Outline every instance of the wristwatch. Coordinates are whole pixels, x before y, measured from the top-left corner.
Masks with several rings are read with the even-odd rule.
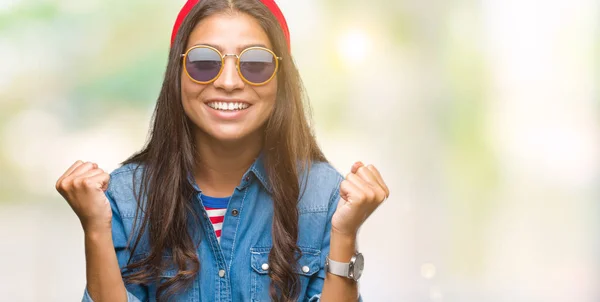
[[[326,257],[325,270],[330,273],[357,281],[361,276],[363,271],[364,265],[364,258],[361,253],[357,253],[352,256],[349,263],[339,262],[329,259],[329,255]]]

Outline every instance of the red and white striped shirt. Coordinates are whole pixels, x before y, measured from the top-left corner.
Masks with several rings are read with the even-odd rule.
[[[216,236],[218,241],[220,242],[221,233],[222,229],[222,225],[224,220],[224,216],[227,210],[227,208],[213,208],[205,206],[206,211],[215,231]]]
[[[201,199],[208,216],[213,226],[218,242],[220,243],[221,234],[224,217],[226,213],[230,197],[214,197],[203,195],[202,194]]]

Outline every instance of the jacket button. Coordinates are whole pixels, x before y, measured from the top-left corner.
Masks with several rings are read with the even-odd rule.
[[[249,175],[245,177],[245,181],[249,181],[250,180],[250,176]]]
[[[238,216],[239,212],[237,209],[233,209],[231,213],[233,217],[234,216]]]
[[[264,270],[265,271],[269,269],[269,267],[268,263],[263,263],[261,267],[263,271]]]
[[[311,269],[307,266],[303,266],[302,269],[302,270],[304,273],[308,273],[310,270]]]
[[[225,270],[219,270],[218,275],[219,273],[219,277],[221,277],[221,278],[225,276]]]

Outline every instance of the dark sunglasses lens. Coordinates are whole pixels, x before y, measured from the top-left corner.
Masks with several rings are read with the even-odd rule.
[[[222,64],[220,55],[215,51],[209,48],[198,47],[191,50],[188,52],[186,60],[186,69],[191,78],[197,81],[203,82],[207,82],[212,80],[219,74]]]
[[[276,67],[276,57],[271,53],[262,49],[251,49],[246,51],[241,55],[239,65],[240,63],[240,71],[246,80],[252,83],[260,84],[270,79],[274,74]]]

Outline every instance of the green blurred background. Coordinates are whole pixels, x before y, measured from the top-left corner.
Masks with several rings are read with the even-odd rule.
[[[367,259],[360,287],[366,301],[600,301],[600,212],[599,201],[600,159],[600,2],[589,0],[522,1],[508,0],[469,1],[359,0],[278,0],[291,30],[292,52],[310,96],[318,140],[331,162],[344,175],[356,159],[380,168],[393,193],[361,229],[359,247]],[[48,0],[0,0],[0,285],[1,301],[80,301],[85,282],[82,230],[76,217],[54,188],[57,178],[77,159],[93,161],[109,172],[143,145],[165,68],[172,25],[184,1]]]

